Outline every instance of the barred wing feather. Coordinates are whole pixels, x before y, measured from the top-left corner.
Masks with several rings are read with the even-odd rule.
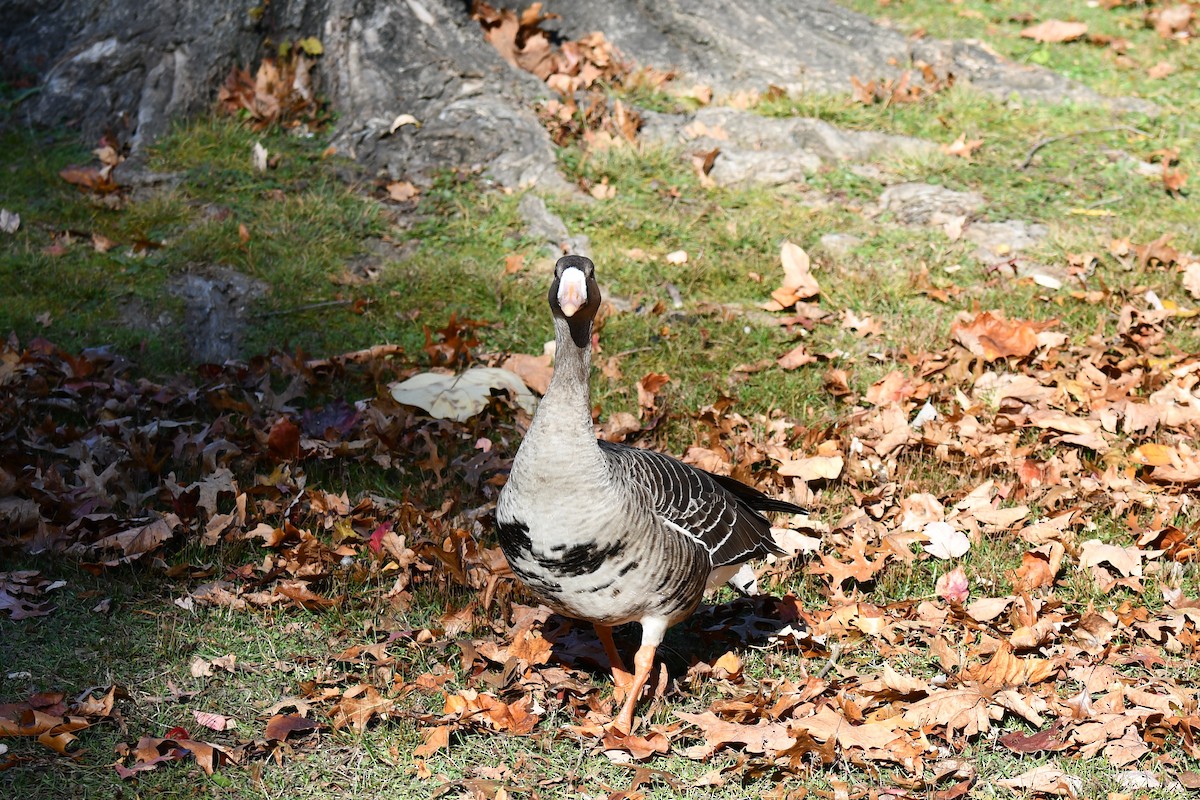
[[[759,512],[767,510],[803,513],[803,509],[789,503],[769,498],[754,489],[728,477],[716,475],[656,452],[634,448],[601,440],[599,444],[618,480],[644,489],[657,514],[669,524],[685,531],[709,551],[714,567],[732,565],[770,554],[781,554],[770,533],[770,522]]]

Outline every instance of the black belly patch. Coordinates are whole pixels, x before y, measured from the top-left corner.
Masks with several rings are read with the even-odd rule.
[[[596,572],[609,560],[617,557],[624,549],[624,542],[616,541],[602,547],[593,541],[572,546],[563,553],[561,557],[538,559],[542,566],[553,574],[563,577],[576,577]]]
[[[531,553],[532,543],[528,533],[528,525],[518,520],[508,522],[497,522],[497,529],[498,538],[502,549],[507,559],[511,562],[523,557],[527,557]]]

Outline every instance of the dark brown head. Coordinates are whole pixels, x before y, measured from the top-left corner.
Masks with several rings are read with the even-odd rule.
[[[549,290],[548,299],[554,317],[566,320],[571,332],[572,339],[577,346],[584,347],[590,342],[592,324],[600,307],[601,295],[595,276],[594,264],[590,259],[575,254],[561,257],[556,265],[554,279]]]

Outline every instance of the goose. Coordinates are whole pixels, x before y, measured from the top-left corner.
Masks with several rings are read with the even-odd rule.
[[[771,498],[734,479],[693,467],[666,455],[597,439],[593,428],[589,391],[592,327],[602,299],[591,259],[569,254],[558,261],[548,295],[555,331],[555,366],[549,386],[520,445],[495,511],[497,538],[514,574],[545,604],[562,615],[592,623],[607,655],[618,692],[625,691],[624,703],[613,724],[623,734],[633,730],[635,708],[652,672],[656,651],[667,629],[695,612],[705,592],[727,582],[744,589],[735,577],[748,560],[785,552],[773,541],[765,511],[805,513],[801,507]],[[640,622],[641,638],[632,674],[626,670],[613,640],[612,627],[630,622]]]

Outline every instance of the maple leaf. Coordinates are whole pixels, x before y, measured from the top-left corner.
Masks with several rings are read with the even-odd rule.
[[[394,181],[387,184],[386,191],[390,199],[397,202],[406,202],[416,198],[419,194],[419,189],[410,182],[406,181]]]
[[[1015,654],[1010,644],[1002,642],[988,663],[976,665],[964,672],[964,679],[978,681],[986,690],[995,691],[1006,687],[1032,685],[1047,680],[1057,673],[1058,668],[1051,661],[1035,657],[1020,657]]]
[[[1055,752],[1070,748],[1072,744],[1060,738],[1062,726],[1058,722],[1049,728],[1033,734],[1027,735],[1020,731],[1013,731],[998,738],[999,742],[1006,747],[1015,752],[1026,754],[1040,752]]]
[[[423,743],[413,750],[413,755],[417,758],[426,758],[443,749],[448,749],[450,744],[450,735],[452,728],[448,725],[441,725],[423,730]]]
[[[842,561],[828,554],[821,554],[821,564],[812,566],[810,572],[817,575],[825,574],[830,575],[833,585],[837,586],[850,579],[863,583],[870,581],[885,565],[888,557],[887,553],[872,560],[866,554],[867,542],[856,532],[850,548],[844,551],[843,555],[849,557],[849,561]]]
[[[922,549],[940,559],[954,559],[966,554],[970,547],[970,539],[963,533],[944,521],[934,521],[926,524],[922,532],[929,541]]]
[[[891,748],[897,740],[905,738],[906,734],[895,729],[899,718],[874,723],[858,724],[853,723],[832,707],[827,705],[821,707],[815,715],[793,718],[790,727],[791,731],[805,731],[820,741],[835,740],[842,749],[858,748],[864,750],[879,750]]]
[[[722,720],[710,711],[698,714],[676,711],[675,716],[701,729],[705,743],[687,749],[683,752],[689,759],[706,760],[714,753],[730,744],[741,745],[746,752],[759,754],[785,750],[795,743],[787,724],[761,721],[754,725],[741,724]]]
[[[637,389],[639,408],[639,418],[643,417],[647,412],[652,412],[655,408],[658,394],[670,380],[670,376],[665,373],[656,373],[650,372],[637,382]]]
[[[969,159],[974,152],[984,144],[984,140],[980,139],[970,140],[966,140],[966,134],[960,134],[958,138],[952,143],[948,145],[941,145],[941,150],[948,155]]]
[[[808,353],[804,345],[800,344],[780,357],[775,361],[783,370],[793,370],[806,365],[818,361],[816,357]]]
[[[360,732],[365,730],[371,719],[377,716],[386,715],[393,709],[394,701],[380,696],[377,690],[371,685],[359,684],[345,691],[336,705],[329,711],[333,719],[333,729],[339,730],[349,725]]]
[[[1134,547],[1123,547],[1104,543],[1097,538],[1082,543],[1079,561],[1081,568],[1086,568],[1103,563],[1108,563],[1118,570],[1124,577],[1142,577],[1143,573],[1141,563],[1143,559],[1161,555],[1162,551],[1144,551]]]
[[[834,480],[841,475],[844,465],[844,459],[839,455],[832,456],[816,456],[792,460],[792,459],[781,461],[777,473],[786,477],[797,477],[806,482],[810,482],[818,480]]]

